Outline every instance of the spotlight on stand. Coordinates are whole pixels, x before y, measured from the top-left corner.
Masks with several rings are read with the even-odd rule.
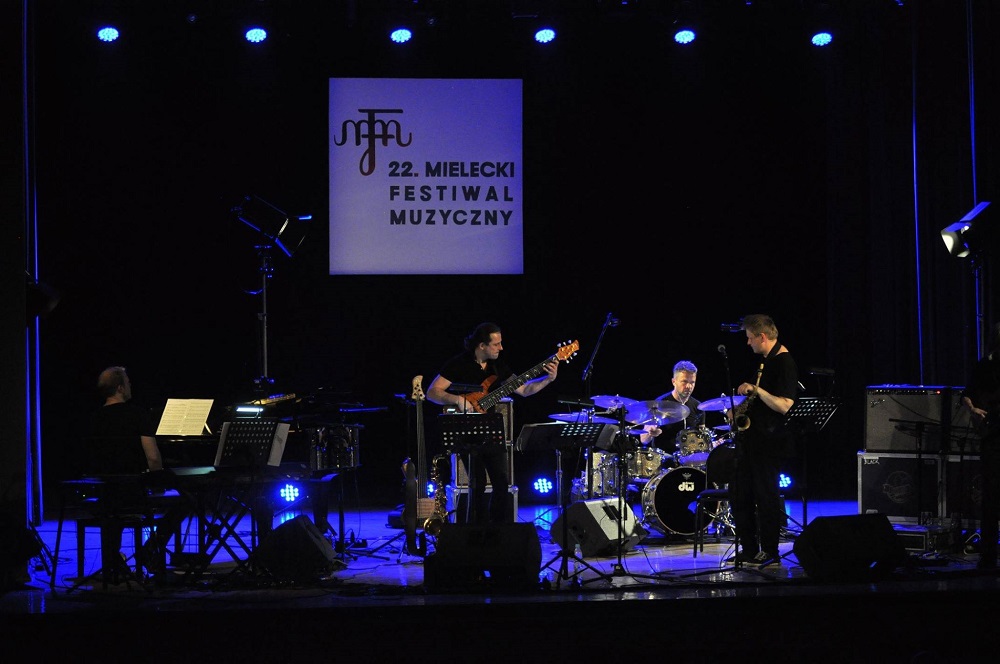
[[[257,231],[273,242],[286,256],[291,257],[296,250],[300,247],[306,236],[311,216],[291,216],[269,203],[255,196],[247,196],[233,210],[240,221]]]
[[[950,255],[960,258],[973,256],[984,249],[987,244],[985,223],[982,218],[990,202],[985,201],[978,204],[960,220],[942,229],[941,234],[944,244]]]

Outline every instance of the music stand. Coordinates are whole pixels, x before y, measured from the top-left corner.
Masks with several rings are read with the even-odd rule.
[[[557,572],[556,587],[558,588],[563,579],[568,580],[572,579],[579,585],[579,568],[571,575],[568,568],[568,561],[571,557],[578,563],[596,573],[599,578],[610,579],[610,575],[605,574],[577,556],[568,552],[568,522],[565,516],[563,503],[561,454],[562,450],[605,445],[617,435],[618,426],[602,423],[586,422],[574,423],[553,422],[524,425],[514,445],[515,451],[540,451],[555,450],[557,460],[557,490],[559,514],[557,521],[561,521],[562,539],[560,546],[560,553],[541,566],[541,570],[548,568],[558,559],[563,559]]]
[[[466,506],[466,523],[471,522],[470,516],[473,512],[473,504],[478,493],[478,489],[474,465],[477,461],[474,452],[492,446],[505,447],[505,434],[503,414],[497,411],[489,413],[468,413],[442,414],[438,416],[439,428],[442,448],[449,453],[464,453],[468,455],[469,494]],[[493,499],[502,499],[506,500],[506,496],[493,496]]]
[[[784,423],[785,429],[794,434],[819,433],[827,424],[840,405],[839,400],[828,397],[799,397],[787,412]],[[807,511],[807,470],[806,451],[803,447],[802,462],[802,479],[803,488],[801,493],[802,507],[802,523],[798,524],[801,530],[808,524]]]

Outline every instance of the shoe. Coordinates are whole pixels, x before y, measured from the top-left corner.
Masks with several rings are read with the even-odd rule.
[[[755,562],[755,557],[761,553],[759,552],[755,553],[751,553],[745,550],[742,550],[734,555],[727,558],[726,562],[730,562],[751,563]]]
[[[779,554],[775,553],[760,551],[755,555],[753,562],[755,564],[762,568],[779,562],[780,558]]]

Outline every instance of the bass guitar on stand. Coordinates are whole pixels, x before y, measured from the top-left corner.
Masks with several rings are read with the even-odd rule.
[[[416,464],[409,458],[404,459],[403,472],[405,480],[404,505],[402,518],[406,537],[405,546],[407,554],[424,557],[426,551],[425,541],[418,542],[417,531],[417,523],[423,523],[435,513],[436,503],[435,499],[426,496],[427,479],[425,442],[423,412],[423,402],[426,398],[422,389],[422,374],[413,377],[411,397],[414,403],[416,416],[416,433],[417,443]]]

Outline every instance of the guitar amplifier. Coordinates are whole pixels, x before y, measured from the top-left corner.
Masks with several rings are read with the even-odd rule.
[[[469,476],[461,454],[451,454],[451,476],[452,480],[450,486],[456,489],[467,489],[469,485]],[[509,483],[513,485],[514,479],[513,446],[510,444],[505,444]],[[487,486],[492,487],[492,482],[487,471]]]
[[[867,387],[865,406],[865,452],[878,452],[915,453],[919,451],[925,454],[962,452],[966,454],[978,454],[980,438],[971,427],[969,411],[961,405],[962,387],[885,384]]]

